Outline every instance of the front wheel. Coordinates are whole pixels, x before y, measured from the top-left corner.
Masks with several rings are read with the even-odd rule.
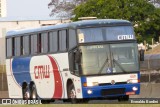
[[[67,90],[68,96],[68,97],[72,104],[73,103],[74,104],[78,102],[78,100],[76,98],[76,93],[75,88],[73,84],[72,84],[68,86],[68,92]]]

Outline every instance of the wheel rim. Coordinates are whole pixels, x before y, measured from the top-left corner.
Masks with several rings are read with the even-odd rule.
[[[74,89],[73,88],[70,92],[70,98],[73,98],[71,99],[76,98],[76,94]]]
[[[25,100],[26,99],[29,99],[29,92],[27,90],[24,95]]]
[[[35,99],[36,99],[36,95],[35,90],[32,95],[32,98]]]

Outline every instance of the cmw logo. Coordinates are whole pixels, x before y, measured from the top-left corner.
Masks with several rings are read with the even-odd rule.
[[[118,35],[118,40],[122,40],[133,39],[134,36],[132,35]]]

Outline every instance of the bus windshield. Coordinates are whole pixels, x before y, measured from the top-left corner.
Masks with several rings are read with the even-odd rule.
[[[129,39],[127,40],[135,39],[133,28],[132,26],[115,26],[111,27],[105,27],[91,28],[79,29],[77,30],[78,34],[79,43],[97,42],[102,41],[118,40],[125,40]]]
[[[80,49],[82,53],[81,58],[81,66],[83,75],[87,75],[104,74],[109,74],[120,73],[124,73],[135,72],[139,70],[138,57],[137,44],[135,43],[125,43],[121,44],[112,44],[96,45],[84,46],[80,46]]]

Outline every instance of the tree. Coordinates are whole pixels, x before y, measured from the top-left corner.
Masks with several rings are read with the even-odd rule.
[[[149,40],[146,38],[150,38],[154,37],[156,39],[157,39],[159,31],[160,31],[160,24],[158,24],[160,19],[159,15],[160,15],[159,9],[155,8],[153,4],[149,3],[148,0],[89,0],[86,2],[81,4],[74,9],[75,18],[71,19],[74,21],[78,20],[79,17],[83,17],[92,16],[96,17],[100,19],[123,19],[128,20],[132,22],[135,29],[136,37],[137,35],[138,42],[142,42],[142,40],[147,39],[145,40],[150,41],[150,39]]]
[[[50,16],[55,16],[61,18],[69,18],[69,20],[72,15],[73,11],[73,10],[75,7],[81,3],[87,1],[85,0],[62,0],[64,1],[56,0],[51,0],[51,1],[48,5],[49,8],[52,8]]]

